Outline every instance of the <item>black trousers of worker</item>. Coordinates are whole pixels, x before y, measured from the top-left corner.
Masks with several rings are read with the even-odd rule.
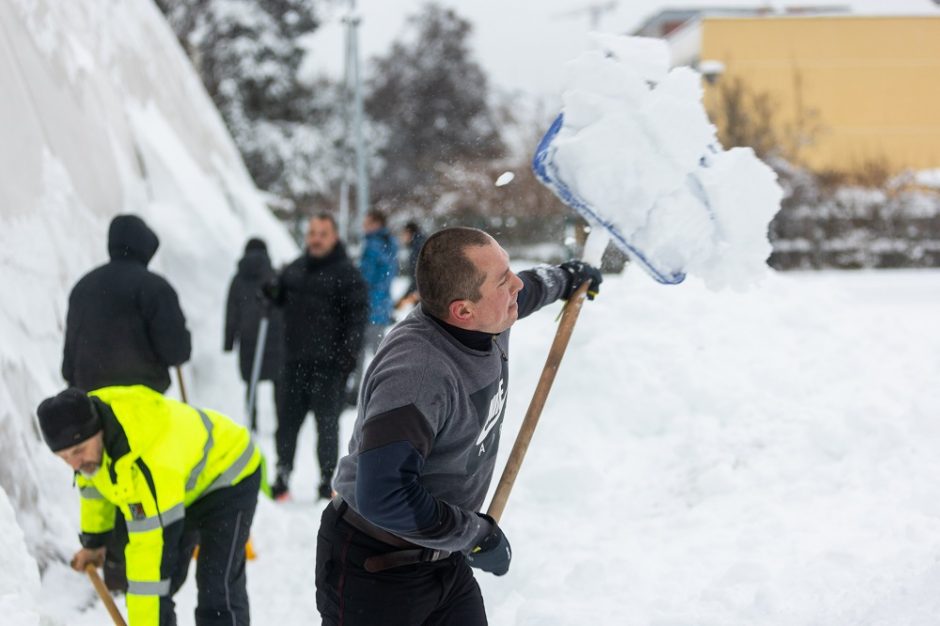
[[[345,384],[349,373],[337,370],[334,366],[313,362],[290,362],[283,367],[278,390],[282,395],[278,407],[278,425],[275,435],[278,472],[289,474],[293,468],[299,431],[309,411],[313,411],[317,427],[317,453],[322,481],[329,481],[337,465],[339,448],[338,421],[344,405]]]
[[[403,566],[376,573],[365,572],[363,564],[368,556],[401,550],[367,536],[343,521],[332,503],[328,503],[322,515],[317,544],[316,567],[316,599],[323,626],[485,626],[487,622],[481,591],[462,553],[458,552],[441,561]]]
[[[187,508],[178,565],[171,579],[171,595],[176,593],[186,580],[188,569],[195,547],[200,546],[196,567],[197,599],[194,622],[199,626],[246,626],[250,624],[249,603],[246,586],[246,560],[245,549],[257,503],[261,474],[260,468],[234,486],[220,489],[201,498]],[[160,624],[176,625],[171,601],[161,604]]]

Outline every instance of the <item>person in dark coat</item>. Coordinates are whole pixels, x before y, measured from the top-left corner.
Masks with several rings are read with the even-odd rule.
[[[253,238],[247,242],[243,256],[238,263],[238,269],[230,284],[227,301],[223,348],[226,353],[232,351],[237,340],[239,351],[239,363],[242,380],[248,385],[246,389],[246,401],[255,400],[249,409],[251,430],[256,430],[256,407],[257,389],[254,398],[250,397],[251,378],[261,321],[266,316],[269,320],[262,354],[258,381],[273,381],[275,386],[275,397],[277,397],[277,380],[283,359],[283,333],[281,312],[267,305],[267,301],[261,297],[261,287],[276,278],[276,273],[272,266],[265,243],[261,239]]]
[[[419,298],[416,276],[416,270],[419,254],[426,238],[419,225],[414,221],[409,221],[403,228],[399,236],[402,246],[407,248],[409,252],[405,274],[410,280],[405,292],[395,303],[395,308],[400,309],[406,306],[412,306],[418,302]]]
[[[169,368],[185,363],[191,355],[191,338],[175,290],[164,278],[148,270],[147,266],[159,246],[157,235],[137,215],[118,215],[111,221],[108,239],[109,262],[91,271],[78,281],[69,296],[62,374],[69,385],[88,391],[108,386],[144,385],[162,393],[170,387]]]
[[[336,223],[331,214],[323,213],[310,219],[306,236],[306,252],[285,268],[276,281],[263,290],[284,313],[285,363],[281,373],[278,427],[275,435],[277,456],[277,476],[271,492],[278,500],[286,496],[293,465],[298,434],[308,411],[313,411],[317,425],[317,452],[321,475],[319,495],[324,498],[332,497],[331,480],[338,458],[338,419],[343,408],[346,382],[356,365],[369,308],[365,283],[359,271],[350,260],[338,235]]]
[[[162,394],[170,387],[169,368],[185,363],[191,356],[191,337],[175,290],[164,278],[148,270],[147,266],[158,249],[159,241],[155,233],[136,215],[117,215],[110,224],[108,238],[109,262],[92,270],[78,281],[70,293],[66,323],[64,352],[61,372],[69,386],[88,392],[105,387],[143,385]],[[127,590],[124,560],[124,547],[128,541],[124,518],[118,513],[108,541],[107,557],[104,564],[105,583],[112,590]]]

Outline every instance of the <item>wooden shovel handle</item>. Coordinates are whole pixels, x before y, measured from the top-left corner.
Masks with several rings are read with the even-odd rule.
[[[117,607],[109,591],[100,577],[95,566],[90,563],[85,566],[85,571],[92,583],[116,626],[127,626],[123,617]]]
[[[181,366],[175,366],[176,374],[182,402],[185,404],[188,404],[188,400],[186,390],[182,373]]]
[[[591,281],[587,280],[575,291],[564,307],[561,319],[535,391],[487,512],[492,517],[498,522],[502,515],[510,493],[523,461],[563,356],[567,347]]]

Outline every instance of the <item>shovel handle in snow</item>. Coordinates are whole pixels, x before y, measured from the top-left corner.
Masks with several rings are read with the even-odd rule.
[[[494,519],[498,522],[502,515],[510,493],[523,461],[563,356],[565,352],[591,281],[585,281],[569,298],[563,310],[561,319],[535,391],[487,512]]]
[[[182,401],[184,404],[188,404],[187,395],[182,374],[181,366],[175,366],[178,384]]]
[[[88,563],[85,567],[85,571],[106,608],[116,626],[127,626],[125,621],[106,586],[100,577],[94,564]]]

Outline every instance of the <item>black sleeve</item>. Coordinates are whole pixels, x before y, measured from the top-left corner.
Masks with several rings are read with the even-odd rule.
[[[74,386],[74,358],[72,345],[75,337],[75,316],[73,304],[70,296],[68,311],[66,317],[65,339],[64,344],[61,371],[63,378],[69,386]]]
[[[353,368],[361,350],[364,329],[368,316],[369,308],[367,288],[364,280],[359,270],[350,264],[347,271],[340,290],[338,310],[342,335],[339,339],[339,347],[345,351],[347,365],[351,362]]]
[[[157,355],[167,367],[179,365],[189,360],[191,353],[191,337],[175,291],[163,278],[158,277],[142,295],[142,310],[147,323],[151,342]]]
[[[236,276],[231,281],[228,293],[225,318],[223,349],[227,352],[232,350],[236,339],[240,309],[240,303],[238,295],[238,277]]]
[[[523,318],[560,298],[564,292],[569,280],[567,272],[556,266],[543,265],[523,271],[518,274],[523,283],[523,287],[518,296],[519,318]]]

